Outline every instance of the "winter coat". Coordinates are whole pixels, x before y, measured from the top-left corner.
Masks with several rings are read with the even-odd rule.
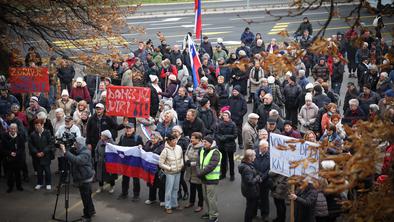
[[[190,78],[189,72],[186,66],[184,65],[182,65],[182,68],[178,69],[178,78],[180,82],[180,86],[184,86],[189,82],[189,78]]]
[[[182,60],[182,56],[183,57],[181,52],[179,50],[178,52],[172,51],[170,54],[170,58],[169,58],[172,65],[176,65],[176,61],[178,58]]]
[[[332,84],[333,83],[342,83],[343,81],[344,69],[344,65],[340,62],[336,63],[334,63],[333,66],[333,71],[331,79]]]
[[[121,86],[133,86],[132,76],[133,74],[131,70],[129,69],[128,69],[123,72],[121,83]]]
[[[247,105],[245,99],[240,95],[236,96],[231,96],[228,101],[229,101],[230,110],[231,114],[231,118],[234,122],[234,123],[238,125],[242,124],[243,120],[243,116],[247,113]]]
[[[70,84],[72,81],[75,75],[75,71],[73,66],[71,65],[66,65],[68,66],[58,68],[58,73],[57,75],[61,83],[68,84]]]
[[[134,133],[130,136],[128,136],[125,134],[120,137],[118,145],[121,146],[127,146],[129,147],[136,146],[140,145],[143,146],[143,142],[142,137],[138,135],[135,133]]]
[[[282,107],[284,104],[284,99],[281,91],[279,85],[278,85],[274,83],[273,84],[269,84],[268,86],[271,91],[271,94],[273,98],[273,102],[280,107]]]
[[[109,182],[117,179],[117,175],[115,174],[108,173],[106,169],[105,162],[105,147],[107,143],[111,144],[115,144],[113,140],[111,139],[110,139],[106,142],[105,142],[102,140],[98,141],[98,142],[95,149],[95,161],[97,164],[97,172],[96,177],[99,182]]]
[[[379,95],[376,93],[372,91],[371,91],[369,96],[367,97],[365,93],[361,93],[358,98],[360,107],[364,112],[364,113],[368,114],[369,112],[369,106],[372,104],[378,104],[380,99]]]
[[[1,135],[0,136],[0,141],[2,144],[0,147],[0,157],[4,157],[4,161],[6,167],[10,167],[21,168],[24,164],[26,159],[25,148],[25,144],[26,140],[25,135],[17,133],[16,137],[11,137],[9,133],[5,133]],[[17,153],[15,157],[11,156],[11,152]]]
[[[11,108],[12,103],[13,104],[17,104],[20,105],[18,100],[17,100],[15,96],[9,94],[7,97],[0,96],[0,116],[4,116]]]
[[[308,78],[304,76],[303,76],[298,80],[297,84],[302,88],[300,89],[305,90],[305,87],[309,82]]]
[[[352,99],[354,99],[358,97],[359,93],[357,89],[356,88],[352,91],[349,91],[349,90],[346,92],[345,97],[343,104],[343,113],[345,113],[349,108],[349,101]]]
[[[245,72],[242,71],[237,68],[234,68],[232,71],[232,85],[234,86],[239,85],[241,88],[240,93],[243,95],[247,95],[247,85],[249,77],[249,75]]]
[[[203,149],[203,145],[204,144],[200,143],[194,146],[190,143],[188,149],[186,150],[185,157],[185,162],[187,162],[189,166],[186,167],[185,174],[185,180],[195,184],[201,184],[201,179],[197,177],[197,168],[198,156],[201,149]]]
[[[323,94],[315,94],[312,99],[313,103],[319,107],[320,108],[321,108],[327,104],[331,102],[331,100],[327,95]]]
[[[311,23],[308,21],[306,22],[302,22],[297,29],[295,33],[297,35],[303,35],[304,31],[307,30],[308,30],[310,36],[311,34],[312,36],[313,31]]]
[[[202,109],[201,107],[197,109],[197,116],[203,121],[206,131],[205,130],[205,135],[213,134],[215,130],[217,121],[216,114],[212,109]]]
[[[182,125],[182,127],[184,135],[189,137],[190,139],[193,132],[200,132],[204,135],[205,135],[206,129],[204,123],[200,118],[196,117],[196,119],[192,122],[185,120]]]
[[[367,65],[363,63],[360,63],[357,67],[357,80],[359,84],[360,90],[363,86],[363,85],[365,77],[369,75],[369,69]]]
[[[88,103],[90,103],[91,97],[88,89],[85,82],[83,82],[81,87],[77,87],[75,83],[72,89],[71,88],[70,98],[74,99],[75,100],[84,100]]]
[[[272,182],[271,189],[271,194],[273,198],[278,199],[287,199],[288,197],[288,189],[289,187],[287,183],[287,177],[283,176],[282,175],[270,172],[269,175],[270,178]]]
[[[225,50],[221,50],[221,51],[216,50],[213,54],[213,59],[215,63],[217,62],[219,58],[227,59],[227,54]]]
[[[201,48],[211,57],[209,58],[213,58],[213,51],[211,43],[208,41],[207,43],[203,41],[202,43],[201,41]]]
[[[238,131],[237,127],[233,121],[228,122],[220,121],[218,125],[217,130],[215,134],[215,141],[216,141],[220,151],[233,152],[237,151],[236,150],[236,145],[235,140],[237,137],[237,131]]]
[[[161,95],[164,97],[168,98],[172,98],[177,94],[179,87],[179,81],[171,81],[169,85],[167,86],[165,90]]]
[[[380,97],[384,97],[385,96],[385,92],[390,89],[392,88],[392,84],[390,80],[391,79],[386,78],[385,80],[381,81],[380,80],[377,82],[376,91],[379,95]]]
[[[214,112],[215,110],[215,114],[219,113],[220,109],[219,111],[219,98],[215,93],[215,92],[212,94],[207,93],[205,96],[207,98],[208,98],[211,105],[210,106],[213,110]]]
[[[250,32],[243,32],[241,36],[241,39],[240,40],[245,43],[246,46],[250,46],[252,43],[255,37],[255,36],[252,32],[248,31]]]
[[[238,170],[241,175],[241,191],[242,195],[246,198],[258,198],[260,191],[259,184],[261,180],[261,178],[258,173],[253,164],[254,163],[249,163],[242,161],[240,165],[238,166]]]
[[[225,86],[224,84],[219,84],[215,86],[215,90],[217,95],[218,95],[218,108],[219,110],[223,107],[228,105],[228,101],[229,95],[228,91]]]
[[[186,116],[187,110],[196,108],[195,104],[193,103],[193,99],[189,96],[186,95],[183,97],[176,95],[173,100],[173,109],[177,112],[178,118],[178,120],[183,121],[184,121]]]
[[[284,87],[283,93],[285,100],[285,106],[287,109],[291,109],[298,108],[298,98],[302,91],[300,86],[296,84],[292,85],[288,84]]]
[[[249,80],[250,92],[254,93],[261,85],[264,77],[265,77],[264,72],[265,71],[261,68],[260,67],[258,71],[257,69],[258,74],[257,75],[257,80],[255,77],[256,68],[254,66],[250,71],[249,76]]]
[[[37,161],[40,165],[50,165],[54,150],[54,142],[51,135],[49,131],[44,129],[40,136],[37,131],[33,131],[30,135],[29,140],[29,147],[30,153],[32,156],[33,160]],[[40,152],[41,152],[45,153],[43,157],[37,157],[36,154]]]
[[[254,162],[253,163],[254,166],[261,177],[261,183],[262,187],[267,188],[269,185],[269,180],[270,162],[270,158],[269,151],[263,154],[261,154],[259,148],[258,148],[254,151],[256,151],[256,158]]]
[[[215,140],[212,144],[210,149],[208,150],[205,148],[203,148],[204,152],[203,151],[203,156],[200,156],[200,152],[199,151],[197,165],[196,167],[197,171],[197,175],[201,180],[203,184],[212,185],[216,185],[219,183],[219,179],[217,180],[207,180],[205,179],[205,175],[209,174],[211,172],[221,163],[220,152],[219,150],[214,151],[211,158],[209,163],[203,168],[201,168],[200,164],[200,160],[206,157],[210,150],[214,149],[218,149],[217,148]]]
[[[316,202],[318,194],[317,189],[313,188],[312,184],[308,184],[308,185],[305,189],[301,190],[300,190],[296,193],[297,197],[295,201],[295,221],[298,222],[314,222],[315,220],[315,212]]]
[[[92,181],[95,174],[93,167],[93,163],[91,155],[91,151],[85,147],[82,148],[78,150],[76,155],[73,154],[68,151],[66,152],[65,157],[70,161],[71,165],[71,172],[73,179],[74,183],[78,184],[81,183],[86,182],[90,182]]]
[[[58,99],[56,102],[56,106],[57,108],[61,108],[63,109],[66,116],[68,115],[72,115],[72,114],[75,109],[77,105],[76,101],[70,98],[65,102],[61,99]]]
[[[168,143],[165,143],[165,146],[163,150],[160,155],[159,162],[159,167],[164,170],[165,174],[174,174],[179,173],[182,169],[184,164],[183,157],[183,153],[182,148],[178,145],[175,146],[175,148],[169,146]]]
[[[313,128],[313,124],[315,123],[317,115],[318,115],[319,108],[313,103],[312,102],[311,106],[303,105],[300,110],[298,114],[298,121],[299,121],[301,126],[300,130],[301,132],[305,132],[308,130]]]
[[[264,43],[260,46],[256,46],[258,45],[251,47],[251,51],[252,55],[260,54],[260,53],[265,51],[265,47]]]
[[[318,217],[324,217],[328,216],[328,212],[327,201],[325,196],[323,192],[319,191],[321,192],[318,192],[316,203],[315,212],[315,216]]]
[[[160,155],[164,148],[165,143],[162,141],[157,142],[156,144],[153,144],[151,140],[150,139],[145,145],[143,148],[146,152],[152,152],[158,155]]]
[[[282,134],[286,136],[298,139],[301,139],[302,137],[299,131],[293,129],[288,132],[284,131],[283,132]]]
[[[253,145],[258,138],[258,134],[255,126],[254,128],[249,122],[246,122],[242,128],[242,132],[243,146],[245,150],[248,149],[253,149]]]
[[[367,116],[363,110],[359,107],[357,109],[353,111],[354,110],[349,109],[345,112],[344,116],[342,119],[342,124],[347,124],[351,126],[357,122],[357,121],[362,120],[366,120],[367,118]]]
[[[313,67],[312,71],[312,75],[315,80],[318,80],[316,79],[321,78],[326,82],[330,79],[329,70],[326,64],[323,65],[317,64]]]
[[[257,128],[260,129],[265,128],[267,121],[269,117],[269,112],[274,109],[278,111],[281,116],[281,110],[279,107],[279,106],[272,102],[271,104],[262,104],[257,108],[256,112],[259,116]]]
[[[96,146],[100,138],[100,135],[102,131],[106,130],[110,130],[113,136],[114,138],[116,133],[117,135],[117,131],[122,129],[124,128],[123,124],[119,125],[114,120],[114,119],[104,114],[99,120],[96,113],[89,118],[87,125],[87,129],[86,144],[90,144],[94,147]]]
[[[158,93],[155,88],[151,85],[150,86],[150,92],[151,90],[150,97],[151,104],[150,109],[150,116],[154,117],[156,116],[159,109],[159,97]]]

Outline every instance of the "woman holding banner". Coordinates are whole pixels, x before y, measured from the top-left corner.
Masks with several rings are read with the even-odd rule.
[[[106,182],[110,184],[110,188],[108,192],[111,193],[115,192],[114,191],[115,181],[117,179],[117,175],[113,174],[107,173],[105,166],[105,147],[107,143],[114,144],[114,142],[112,139],[112,135],[110,131],[106,130],[101,132],[101,138],[99,142],[97,144],[95,151],[95,160],[97,164],[97,173],[96,175],[99,182],[99,187],[96,193],[99,193],[104,191],[104,182]]]

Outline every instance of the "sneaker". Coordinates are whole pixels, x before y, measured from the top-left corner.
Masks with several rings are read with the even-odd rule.
[[[172,209],[165,209],[165,212],[168,214],[172,214],[173,213]]]
[[[113,192],[114,194],[114,186],[111,186],[108,192],[112,194]]]
[[[160,202],[160,205],[158,206],[163,207],[165,206],[165,202]]]
[[[100,186],[96,191],[96,193],[100,193],[103,192],[103,187]]]
[[[44,185],[37,185],[33,188],[36,190],[40,190],[43,186]]]
[[[51,185],[46,185],[46,190],[51,190],[52,189]]]
[[[209,219],[208,222],[218,222],[218,218],[211,218],[213,219]]]
[[[140,200],[139,196],[135,196],[137,195],[133,196],[131,200],[132,202],[136,202]]]
[[[205,213],[207,214],[203,214],[201,217],[201,219],[209,219],[209,214]]]
[[[151,201],[152,200],[146,200],[144,203],[147,205],[151,205],[152,204],[157,202],[155,200]],[[160,206],[161,206],[161,205],[160,204]]]

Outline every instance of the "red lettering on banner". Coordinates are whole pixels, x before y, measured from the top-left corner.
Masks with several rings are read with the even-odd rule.
[[[107,96],[106,101],[107,107],[106,114],[112,116],[116,116],[137,117],[148,118],[150,113],[150,88],[140,87],[113,86],[112,85],[107,87]]]

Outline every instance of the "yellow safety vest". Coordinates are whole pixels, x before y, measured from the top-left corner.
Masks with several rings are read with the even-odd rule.
[[[222,156],[221,152],[217,149],[215,148],[211,150],[210,150],[208,154],[204,157],[204,149],[201,149],[200,152],[200,169],[204,169],[209,163],[212,157],[214,151],[218,151],[220,156],[219,162],[213,171],[212,171],[206,175],[205,174],[205,179],[208,180],[219,180],[220,178],[220,164]]]

